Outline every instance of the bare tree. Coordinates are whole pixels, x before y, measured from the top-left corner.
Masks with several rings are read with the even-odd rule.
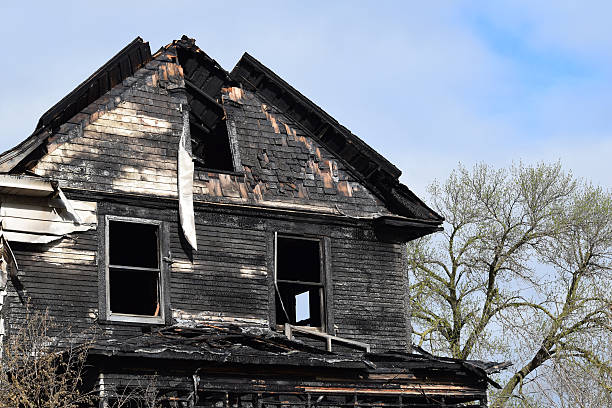
[[[612,297],[609,286],[600,283],[610,281],[612,260],[612,195],[608,192],[577,181],[557,165],[515,166],[508,170],[496,170],[482,164],[470,171],[460,166],[445,183],[432,185],[430,191],[434,208],[446,218],[445,233],[419,240],[409,245],[409,256],[412,273],[411,297],[417,340],[422,345],[457,358],[483,357],[488,353],[518,356],[518,369],[494,398],[493,406],[506,406],[518,386],[519,398],[525,381],[547,362],[579,361],[597,372],[610,372],[610,358],[589,345],[584,338],[609,335],[612,331],[610,320]]]
[[[93,338],[89,332],[87,336],[72,336],[68,330],[63,330],[52,320],[47,312],[33,311],[27,306],[22,326],[15,329],[4,339],[3,350],[0,360],[0,407],[52,408],[71,408],[87,406],[93,403],[93,395],[82,390],[87,353]],[[79,341],[71,341],[76,337]]]

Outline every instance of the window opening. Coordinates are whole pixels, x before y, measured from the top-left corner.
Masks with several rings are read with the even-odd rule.
[[[111,314],[120,314],[156,317],[161,316],[160,262],[159,225],[109,220],[108,233],[108,294],[109,309]]]
[[[221,89],[230,79],[226,72],[213,60],[199,51],[195,53],[188,45],[187,48],[178,47],[177,52],[178,61],[184,69],[185,85],[190,113],[190,128],[192,151],[196,168],[217,171],[235,172],[233,157],[233,153],[223,107],[220,103],[221,97]]]
[[[195,167],[225,171],[234,171],[232,155],[226,123],[225,119],[219,119],[214,123],[212,128],[206,126],[198,116],[192,114],[190,117],[190,131]],[[192,101],[192,110],[194,104],[197,105],[197,101]]]
[[[323,327],[324,299],[324,290],[321,254],[321,240],[277,236],[276,243],[276,282],[278,290],[276,294],[276,324],[288,323],[299,326]]]

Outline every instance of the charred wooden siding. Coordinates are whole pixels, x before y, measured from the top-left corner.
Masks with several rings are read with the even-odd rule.
[[[80,332],[96,321],[102,325],[104,336],[123,338],[142,333],[143,325],[105,321],[101,306],[100,271],[104,266],[103,228],[105,215],[124,216],[163,221],[168,234],[167,243],[169,306],[172,322],[223,321],[247,325],[274,326],[273,238],[275,231],[324,238],[329,242],[327,304],[331,324],[327,332],[372,344],[374,351],[407,347],[407,326],[404,300],[405,276],[402,262],[403,246],[378,241],[367,218],[390,213],[379,199],[365,188],[334,156],[302,131],[300,125],[268,105],[254,93],[226,87],[222,96],[229,136],[237,144],[241,167],[234,172],[195,171],[194,190],[198,252],[192,252],[179,231],[176,170],[178,144],[183,124],[181,105],[187,103],[181,67],[163,53],[61,126],[48,142],[47,153],[30,169],[36,174],[57,180],[70,198],[98,201],[99,230],[72,235],[52,245],[19,245],[15,252],[22,270],[10,290],[10,325],[17,325],[24,314],[23,301],[28,296],[36,308],[47,308],[58,322]]]
[[[176,64],[158,59],[151,62],[86,108],[62,126],[51,137],[47,147],[48,153],[39,160],[31,170],[38,175],[58,180],[62,185],[94,191],[117,192],[163,196],[176,196],[176,161],[178,142],[183,123],[180,107],[187,102],[184,95],[170,92],[173,86],[183,86],[181,68]]]
[[[98,304],[98,284],[97,261],[98,240],[96,231],[87,231],[46,245],[22,244],[14,244],[13,249],[20,268],[16,278],[9,283],[6,314],[7,330],[9,334],[12,329],[22,324],[26,314],[26,303],[36,310],[48,309],[49,313],[60,327],[73,329],[75,334],[91,327],[97,316]]]
[[[99,198],[99,220],[106,215],[144,218],[163,221],[168,225],[169,245],[167,256],[171,257],[169,280],[170,306],[173,318],[181,323],[212,322],[216,321],[263,327],[269,326],[270,311],[274,306],[270,280],[273,268],[269,238],[274,232],[304,233],[329,238],[331,245],[331,275],[333,299],[327,306],[335,324],[331,331],[348,338],[371,343],[374,350],[406,348],[406,325],[402,289],[405,285],[401,264],[402,246],[375,242],[372,232],[343,221],[335,225],[323,219],[292,217],[287,219],[282,215],[268,215],[264,212],[248,215],[211,208],[206,210],[199,209],[196,216],[199,250],[192,253],[187,250],[177,223],[178,216],[174,201],[139,200],[138,206],[133,198],[115,198],[112,203]],[[58,243],[47,245],[18,245],[15,252],[21,267],[17,283],[11,287],[9,299],[11,307],[9,326],[18,324],[24,313],[20,297],[29,297],[36,308],[48,308],[52,316],[65,327],[70,326],[76,333],[85,330],[100,317],[99,265],[104,253],[98,230],[66,238]],[[99,321],[106,335],[120,338],[141,334],[143,325],[103,321]],[[91,197],[90,193],[71,191],[71,197]]]
[[[403,269],[404,245],[383,243],[368,239],[353,238],[332,240],[332,256],[334,284],[334,319],[340,336],[365,342],[371,344],[376,351],[404,349],[410,345],[410,330],[408,318],[403,301],[406,293],[406,279]]]
[[[185,252],[179,252],[179,233],[177,229],[172,240],[176,254],[173,258],[172,268],[173,300],[173,311],[175,318],[184,321],[225,321],[252,325],[267,326],[268,310],[268,302],[266,224],[265,219],[204,211],[196,211],[196,227],[198,242],[198,251],[191,255],[192,263]]]
[[[348,215],[367,216],[389,213],[382,202],[357,181],[338,159],[305,133],[298,124],[264,102],[256,94],[234,87],[224,89],[223,100],[229,134],[236,138],[242,168],[238,169],[238,174],[226,174],[196,171],[194,186],[195,200],[207,201],[243,203],[282,207],[321,210],[337,214],[344,213]]]

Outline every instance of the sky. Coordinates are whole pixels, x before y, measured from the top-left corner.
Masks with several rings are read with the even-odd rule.
[[[567,170],[607,188],[612,188],[612,23],[612,3],[603,1],[385,1],[199,1],[103,1],[3,2],[0,6],[0,35],[5,45],[0,72],[3,82],[0,97],[0,152],[10,148],[29,136],[43,113],[138,35],[149,42],[153,52],[185,34],[196,39],[196,44],[230,71],[244,52],[248,52],[329,113],[403,171],[401,180],[422,197],[433,179],[444,180],[459,163],[469,167],[481,161],[495,166],[560,160]]]

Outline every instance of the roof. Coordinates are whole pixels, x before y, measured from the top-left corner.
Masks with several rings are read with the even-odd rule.
[[[200,324],[190,327],[171,326],[123,340],[98,340],[89,352],[94,355],[116,357],[136,357],[171,360],[187,360],[199,362],[204,364],[231,363],[244,365],[312,367],[336,369],[348,369],[361,371],[365,374],[415,372],[422,370],[460,374],[490,383],[496,387],[500,387],[487,376],[508,367],[508,363],[497,363],[477,361],[470,361],[434,356],[416,347],[417,354],[400,351],[392,351],[381,353],[347,354],[322,350],[294,339],[290,340],[280,333],[265,328],[255,327],[245,327],[229,324]]]
[[[291,340],[280,334],[267,329],[257,328],[246,328],[233,325],[201,324],[194,327],[184,327],[172,326],[124,340],[98,340],[90,352],[95,355],[122,356],[186,360],[195,360],[211,363],[225,362],[239,364],[309,366],[360,369],[364,369],[366,365],[363,360],[352,356],[342,356],[312,347],[298,341]]]
[[[133,74],[144,65],[151,60],[151,54],[149,44],[145,42],[138,36],[108,61],[88,78],[41,116],[37,125],[37,129],[58,127],[114,87]]]
[[[272,71],[248,53],[245,53],[230,74],[234,80],[241,83],[246,89],[256,92],[272,105],[297,122],[308,135],[338,156],[360,181],[375,193],[394,211],[401,215],[417,219],[432,221],[437,225],[442,224],[443,218],[430,208],[407,187],[399,182],[400,170],[349,130],[313,102],[296,90]]]
[[[400,170],[332,117],[249,54],[245,53],[230,74],[195,45],[195,40],[184,36],[179,40],[173,42],[161,49],[175,49],[179,63],[183,66],[190,102],[196,101],[197,107],[191,111],[202,125],[211,131],[224,114],[217,101],[223,86],[239,84],[257,94],[291,118],[311,137],[339,158],[354,176],[384,202],[390,210],[401,216],[427,223],[432,227],[426,227],[422,235],[435,231],[444,219],[430,208],[407,187],[399,182]],[[148,43],[138,37],[129,44],[65,97],[42,115],[33,134],[17,146],[0,155],[0,173],[18,173],[24,171],[24,165],[35,161],[46,154],[46,143],[55,129],[67,122],[106,92],[119,84],[152,59]]]
[[[366,175],[380,171],[388,172],[393,178],[398,178],[401,174],[400,170],[323,110],[248,53],[244,54],[231,73],[232,77],[243,84],[249,90],[260,92],[269,102],[294,119],[298,117],[298,122],[308,130],[314,138],[321,141],[330,146],[355,168]]]
[[[88,78],[53,106],[41,116],[35,129],[31,136],[15,147],[5,152],[0,155],[0,172],[9,172],[13,170],[20,164],[35,160],[45,154],[44,143],[53,131],[73,117],[111,89],[133,74],[152,59],[149,44],[141,38],[137,37],[97,70]]]

